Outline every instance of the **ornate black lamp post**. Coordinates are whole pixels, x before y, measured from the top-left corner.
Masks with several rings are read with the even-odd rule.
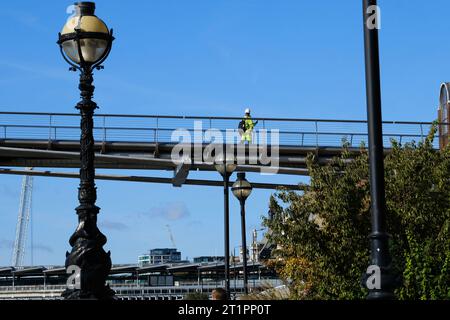
[[[80,159],[81,163],[80,174],[80,185],[78,195],[80,205],[75,209],[78,216],[78,227],[69,240],[72,250],[70,254],[66,252],[66,260],[65,265],[68,272],[75,270],[80,279],[78,285],[69,287],[62,295],[67,299],[108,299],[113,297],[114,293],[105,282],[111,268],[110,252],[106,253],[103,247],[107,240],[97,227],[97,218],[100,208],[95,205],[96,197],[94,157],[93,114],[97,106],[92,100],[94,90],[93,81],[93,70],[103,69],[102,64],[109,55],[114,38],[105,23],[94,15],[95,3],[91,2],[76,2],[75,7],[75,15],[68,20],[59,36],[58,43],[64,58],[70,65],[70,71],[80,71],[80,79],[79,88],[81,92],[81,100],[75,107],[80,110],[81,118]]]
[[[229,256],[230,256],[229,235],[229,179],[231,175],[236,168],[234,157],[228,156],[218,155],[215,160],[215,167],[218,172],[222,175],[224,183],[224,249],[225,285],[225,289],[227,293],[227,297],[230,298],[230,263]]]
[[[366,74],[367,106],[369,143],[370,176],[371,198],[371,203],[372,209],[371,216],[372,232],[370,235],[371,259],[370,274],[366,274],[364,285],[369,289],[368,299],[390,299],[394,298],[393,290],[396,284],[391,268],[391,257],[389,251],[389,236],[386,230],[386,217],[384,171],[384,155],[382,135],[381,97],[380,82],[379,49],[378,44],[378,15],[378,9],[376,0],[363,0],[365,58]]]
[[[232,185],[232,191],[236,198],[239,200],[241,209],[241,234],[242,240],[243,262],[243,272],[244,292],[247,296],[248,292],[247,255],[246,233],[245,214],[245,202],[252,192],[252,188],[251,184],[247,181],[245,177],[245,173],[237,173],[237,178],[236,182]]]

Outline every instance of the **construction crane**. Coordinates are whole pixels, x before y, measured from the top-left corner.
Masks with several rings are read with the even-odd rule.
[[[12,258],[12,266],[17,267],[23,265],[24,255],[25,257],[26,238],[28,230],[28,225],[30,221],[31,215],[32,196],[33,182],[33,176],[24,176],[22,180],[22,188],[19,208],[18,217],[16,228],[16,234],[13,251]],[[33,168],[28,168],[31,170]]]
[[[170,225],[167,224],[166,227],[168,231],[171,242],[174,248],[176,248],[176,246],[173,235],[171,230]]]

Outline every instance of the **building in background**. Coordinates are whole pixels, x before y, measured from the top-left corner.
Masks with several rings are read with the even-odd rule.
[[[175,248],[156,248],[150,250],[148,254],[138,256],[138,264],[140,267],[148,265],[167,263],[176,263],[181,262],[181,253]]]
[[[196,263],[203,263],[218,262],[222,262],[224,261],[224,257],[222,256],[202,256],[198,257],[194,257],[193,262]]]

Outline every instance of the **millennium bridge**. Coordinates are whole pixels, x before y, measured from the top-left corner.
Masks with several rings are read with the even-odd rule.
[[[254,142],[250,144],[240,144],[237,127],[241,117],[225,117],[98,114],[94,116],[95,166],[100,169],[124,169],[157,170],[171,172],[169,177],[97,174],[96,179],[172,184],[177,187],[188,185],[222,186],[223,181],[190,179],[189,174],[196,171],[215,171],[213,162],[205,161],[204,155],[211,146],[219,145],[234,150],[238,164],[237,170],[244,172],[259,172],[270,167],[276,174],[299,175],[308,176],[306,164],[308,154],[313,153],[318,164],[326,164],[343,151],[343,140],[347,144],[350,155],[359,153],[362,144],[368,145],[367,122],[363,120],[288,119],[282,118],[254,118],[258,123],[254,136]],[[79,168],[79,138],[80,130],[78,113],[0,112],[0,174],[33,175],[72,178],[78,178],[78,174],[46,170],[39,170],[35,168]],[[431,127],[432,122],[392,121],[383,121],[383,141],[386,153],[390,152],[391,138],[402,144],[423,141],[427,136]],[[299,189],[297,185],[279,185],[268,182],[252,184],[254,188],[276,189],[280,186],[293,189]],[[176,147],[188,148],[190,152],[184,159],[173,160],[172,153]],[[261,148],[265,146],[270,163],[261,154]],[[435,136],[434,147],[439,148],[439,135]],[[222,135],[223,141],[216,140]],[[224,139],[231,134],[232,139]],[[239,147],[244,151],[239,155]]]

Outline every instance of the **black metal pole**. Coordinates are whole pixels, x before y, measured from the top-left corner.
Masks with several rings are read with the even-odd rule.
[[[236,261],[235,250],[235,246],[233,249],[233,262],[234,270],[233,274],[234,282],[234,294],[236,297],[237,293],[237,285],[236,283],[239,277],[238,278],[238,274],[236,274]]]
[[[241,213],[241,235],[242,239],[243,261],[243,278],[244,290],[244,294],[248,295],[248,284],[247,263],[247,252],[246,235],[246,231],[245,210],[245,201],[243,198],[241,201],[240,199]]]
[[[365,285],[369,290],[367,299],[389,299],[394,298],[393,292],[394,284],[390,271],[391,263],[391,259],[389,251],[389,236],[386,230],[386,214],[385,195],[384,172],[384,153],[382,135],[382,124],[381,101],[378,32],[379,20],[374,25],[374,14],[378,14],[378,9],[376,0],[363,0],[365,60],[367,105],[369,148],[370,174],[371,209],[371,219],[372,231],[369,237],[370,241],[371,255],[371,265],[380,269],[380,279],[369,279],[370,274],[366,274]],[[373,280],[372,285],[367,283]]]
[[[230,297],[230,269],[229,252],[230,254],[229,245],[229,190],[229,186],[228,188],[230,174],[226,170],[223,176],[224,180],[224,253],[225,275],[225,288],[228,300]]]
[[[106,253],[103,247],[107,240],[97,227],[97,218],[100,208],[95,205],[96,197],[94,157],[93,114],[97,106],[92,100],[94,90],[93,81],[93,76],[91,68],[87,67],[82,69],[79,87],[82,99],[75,107],[80,110],[81,117],[80,160],[81,164],[80,173],[80,183],[78,195],[80,205],[75,209],[78,216],[78,227],[70,238],[69,242],[72,247],[71,254],[67,252],[65,265],[67,270],[77,267],[80,278],[79,286],[67,289],[62,295],[67,299],[111,299],[115,293],[105,283],[111,267],[110,252]]]

